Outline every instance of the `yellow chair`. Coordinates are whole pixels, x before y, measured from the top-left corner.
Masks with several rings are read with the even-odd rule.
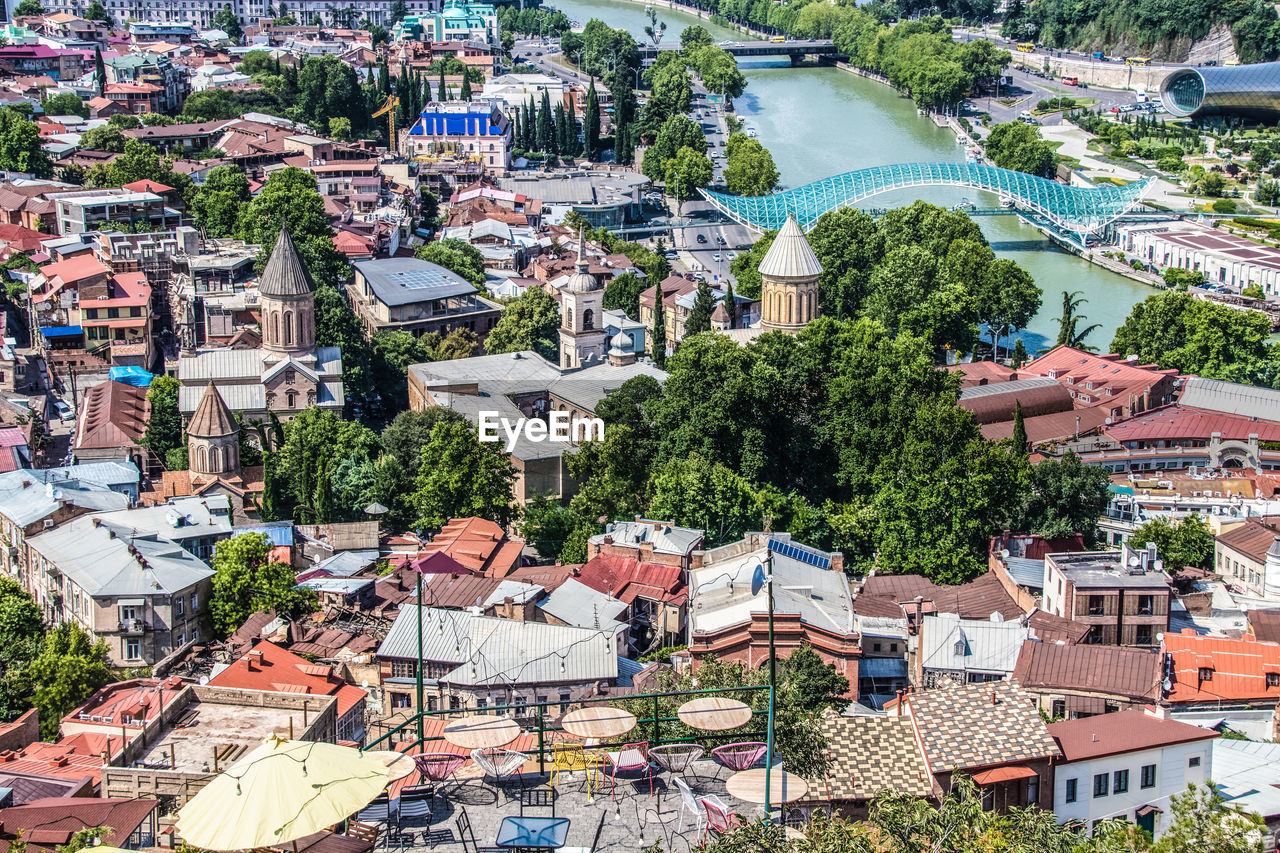
[[[553,743],[553,766],[549,784],[553,788],[557,786],[562,772],[574,772],[578,771],[589,772],[589,767],[582,745],[577,743]]]

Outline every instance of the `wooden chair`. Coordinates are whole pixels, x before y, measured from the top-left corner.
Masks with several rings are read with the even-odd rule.
[[[376,847],[380,835],[380,831],[378,826],[357,821],[350,821],[347,826],[346,835],[369,843],[371,849]]]

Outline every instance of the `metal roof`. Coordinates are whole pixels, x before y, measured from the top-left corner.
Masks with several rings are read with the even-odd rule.
[[[405,603],[378,650],[378,658],[418,659],[417,620],[422,619],[423,660],[456,665],[438,681],[461,685],[500,685],[574,683],[617,680],[616,632],[474,615],[468,611],[424,608]]]
[[[208,565],[185,550],[178,543],[154,534],[135,534],[133,528],[110,522],[109,517],[83,516],[28,538],[28,545],[91,596],[134,596],[171,595],[187,589],[215,574]]]
[[[628,365],[598,364],[567,372],[549,384],[548,389],[551,394],[588,412],[593,412],[601,400],[610,393],[619,389],[626,381],[641,375],[653,376],[661,384],[667,377],[667,373],[648,362],[636,362]]]
[[[759,266],[759,274],[773,278],[798,279],[815,279],[822,273],[822,265],[806,239],[794,215],[789,213],[786,219]]]
[[[550,596],[538,605],[539,609],[560,621],[572,626],[589,628],[606,627],[612,622],[616,622],[627,609],[627,605],[615,598],[588,586],[573,578],[569,578],[552,592]]]
[[[688,555],[704,539],[704,532],[697,529],[677,526],[667,522],[642,519],[634,521],[620,521],[607,524],[605,533],[591,537],[588,541],[594,544],[602,544],[605,536],[610,536],[615,545],[636,546],[647,543],[652,544],[654,553],[677,555]]]
[[[1009,576],[1019,585],[1034,589],[1042,589],[1044,585],[1044,559],[1031,559],[1011,556],[1005,560]]]
[[[1250,812],[1270,818],[1280,814],[1280,744],[1219,739],[1213,745],[1209,777],[1213,779],[1218,790],[1230,804],[1241,807]]]
[[[1280,421],[1280,391],[1254,386],[1196,377],[1186,379],[1182,394],[1179,400],[1179,405],[1268,421]]]
[[[315,565],[311,571],[322,571],[331,577],[349,577],[366,568],[378,559],[379,552],[375,549],[368,550],[352,550],[339,552]]]
[[[398,258],[358,261],[353,264],[378,299],[389,306],[397,306],[431,301],[477,293],[476,287],[448,269],[433,263],[415,258]]]
[[[954,614],[928,614],[922,620],[918,653],[924,669],[1010,673],[1014,670],[1021,647],[1030,634],[1030,629],[1018,621],[1007,622],[962,619]]]

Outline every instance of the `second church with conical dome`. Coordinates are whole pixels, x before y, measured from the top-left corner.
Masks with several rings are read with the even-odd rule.
[[[312,406],[341,411],[345,401],[340,350],[336,347],[317,347],[315,325],[315,288],[286,227],[282,228],[259,282],[259,313],[263,345],[257,349],[215,348],[182,355],[179,362],[180,395],[179,403],[184,419],[192,419],[210,383],[229,409],[250,419],[265,418],[270,411],[285,420]]]

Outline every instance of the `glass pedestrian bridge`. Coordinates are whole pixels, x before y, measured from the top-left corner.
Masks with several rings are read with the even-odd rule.
[[[1079,234],[1096,233],[1137,205],[1154,178],[1148,178],[1123,186],[1073,187],[1021,172],[981,164],[965,163],[916,163],[871,167],[841,174],[771,195],[753,197],[728,195],[703,189],[699,191],[709,203],[735,221],[756,230],[780,229],[789,213],[793,214],[807,232],[822,214],[891,190],[932,185],[964,186],[998,193],[1017,207],[1034,212],[1061,229]]]

